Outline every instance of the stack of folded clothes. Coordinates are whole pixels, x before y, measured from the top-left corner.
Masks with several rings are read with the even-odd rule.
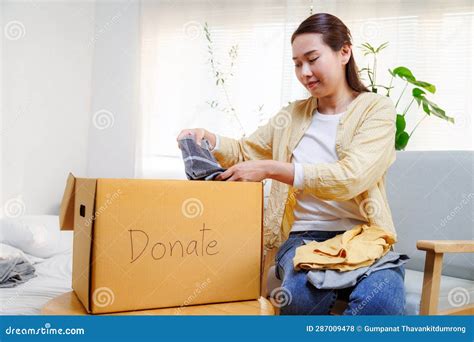
[[[410,259],[407,255],[389,251],[389,252],[374,262],[372,265],[355,269],[351,271],[342,271],[328,269],[322,270],[310,270],[306,276],[312,285],[319,289],[341,289],[354,286],[358,283],[357,282],[371,274],[373,272],[384,269],[398,267],[406,263]]]
[[[346,271],[370,265],[377,259],[381,257],[388,252],[392,244],[396,242],[395,235],[377,226],[361,224],[345,232],[323,242],[311,241],[305,245],[298,247],[295,252],[294,263],[295,269],[336,269],[340,271]]]
[[[34,277],[36,277],[35,273],[35,269],[29,261],[24,258],[20,257],[13,257],[4,259],[0,258],[0,288],[9,288],[14,287],[20,284],[25,282]]]
[[[402,266],[410,257],[389,250],[396,241],[395,235],[377,226],[362,224],[330,239],[321,242],[305,240],[305,245],[296,248],[293,262],[296,270],[304,269],[308,271],[307,276],[309,281],[318,289],[340,289],[353,286],[361,279],[378,270]]]

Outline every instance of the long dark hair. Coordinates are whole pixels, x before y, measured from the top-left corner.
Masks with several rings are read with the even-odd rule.
[[[350,31],[344,23],[337,17],[327,13],[317,13],[312,15],[303,21],[292,35],[291,44],[297,36],[306,33],[317,33],[322,34],[323,41],[335,52],[339,51],[345,43],[352,47],[351,39],[351,35]],[[345,72],[347,82],[352,89],[358,92],[367,92],[369,91],[365,85],[361,81],[358,74],[358,69],[352,52],[350,58],[346,65]]]

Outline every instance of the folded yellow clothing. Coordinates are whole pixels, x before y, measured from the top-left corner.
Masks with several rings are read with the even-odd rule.
[[[396,238],[394,234],[374,225],[361,224],[345,232],[325,241],[321,242],[312,241],[306,244],[296,248],[293,261],[295,270],[306,269],[332,269],[342,271],[350,271],[361,267],[370,266],[374,261],[387,253],[390,249],[391,245],[396,242]]]

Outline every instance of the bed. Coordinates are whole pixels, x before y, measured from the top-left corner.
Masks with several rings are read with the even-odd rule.
[[[23,250],[25,254],[31,261],[36,270],[36,277],[29,280],[24,283],[12,288],[0,288],[0,315],[39,315],[42,307],[50,300],[66,292],[72,291],[71,285],[72,277],[72,251],[73,231],[59,231],[59,227],[57,227],[58,241],[54,254],[48,257],[39,257],[31,255]]]

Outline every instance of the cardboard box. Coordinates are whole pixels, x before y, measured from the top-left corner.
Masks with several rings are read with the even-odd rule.
[[[60,221],[61,229],[74,230],[72,286],[81,302],[89,313],[102,313],[168,307],[258,299],[260,294],[263,237],[262,230],[263,202],[263,185],[259,182],[233,182],[129,179],[98,179],[76,178],[70,173],[61,206]]]

